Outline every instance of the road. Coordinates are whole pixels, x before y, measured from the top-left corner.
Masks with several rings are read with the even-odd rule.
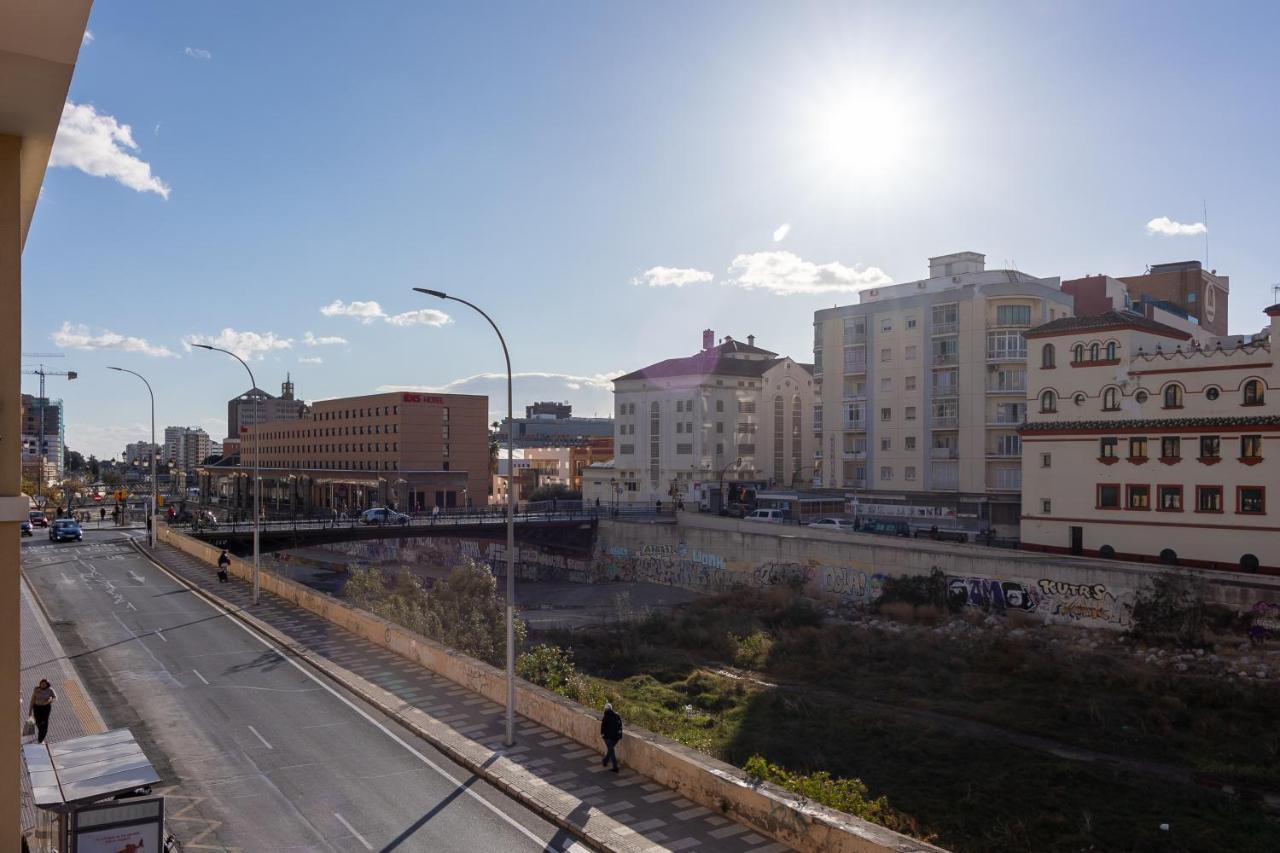
[[[445,851],[530,851],[570,849],[572,839],[438,753],[430,745],[307,668],[277,653],[269,643],[185,588],[132,549],[119,533],[88,534],[85,542],[55,545],[39,538],[23,541],[23,568],[47,610],[56,632],[111,727],[131,727],[163,779],[177,786],[167,794],[171,824],[188,850]]]

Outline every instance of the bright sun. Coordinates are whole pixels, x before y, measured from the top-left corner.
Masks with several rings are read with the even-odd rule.
[[[917,165],[923,148],[920,137],[924,123],[913,102],[905,93],[878,86],[848,86],[826,91],[806,105],[806,115],[799,124],[803,127],[800,150],[815,170],[827,180],[866,186],[901,180]]]

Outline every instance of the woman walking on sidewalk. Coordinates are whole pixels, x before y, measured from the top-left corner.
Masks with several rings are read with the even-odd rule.
[[[42,678],[33,692],[30,704],[30,712],[35,721],[37,737],[37,743],[43,743],[46,739],[52,704],[56,700],[56,696],[48,680]]]
[[[601,723],[601,735],[607,746],[607,751],[601,766],[606,766],[612,761],[612,772],[619,772],[618,760],[615,751],[615,747],[622,737],[623,726],[621,716],[615,712],[611,703],[606,702]]]

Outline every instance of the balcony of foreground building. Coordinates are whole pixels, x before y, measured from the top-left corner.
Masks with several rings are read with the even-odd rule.
[[[845,375],[856,374],[862,374],[867,372],[867,363],[866,359],[857,359],[853,360],[848,360],[843,363]]]
[[[1016,429],[1024,425],[1025,421],[1025,413],[1021,413],[1014,415],[996,413],[998,414],[988,416],[987,427],[994,428]]]
[[[1019,380],[1007,381],[997,381],[989,380],[986,384],[986,392],[991,395],[1002,395],[1006,394],[1022,396],[1026,393],[1027,386],[1025,376]]]
[[[930,472],[930,489],[937,490],[953,491],[959,489],[958,464],[954,462],[940,462],[936,461],[931,463]]]
[[[988,491],[1009,492],[1020,492],[1022,487],[1021,478],[1021,468],[995,468],[987,470],[986,485]]]
[[[954,334],[958,332],[958,321],[935,323],[931,324],[930,333],[933,336],[938,336]]]
[[[952,366],[958,364],[958,353],[954,352],[935,352],[931,354],[931,366],[938,367]]]
[[[859,461],[866,460],[868,455],[866,448],[859,449],[845,449],[842,453],[842,458],[846,460],[855,461]]]
[[[997,445],[986,450],[986,457],[989,459],[1021,459],[1022,451],[1020,445],[1014,447]]]
[[[933,415],[930,419],[930,429],[936,429],[953,430],[958,428],[959,415]]]
[[[929,448],[929,455],[932,460],[954,460],[958,458],[958,447],[946,446],[936,447]]]
[[[931,386],[931,395],[935,398],[955,397],[959,395],[959,391],[958,382],[945,383],[935,384]]]
[[[865,432],[867,429],[867,423],[866,419],[852,420],[845,420],[842,425],[843,432]]]
[[[1025,362],[1027,358],[1027,349],[1024,347],[1017,349],[988,349],[986,353],[986,359],[988,363],[1014,362]]]

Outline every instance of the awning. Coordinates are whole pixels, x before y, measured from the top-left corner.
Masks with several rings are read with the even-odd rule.
[[[22,749],[36,807],[60,811],[67,805],[88,803],[133,791],[138,788],[160,782],[160,778],[128,729],[120,729],[54,743],[24,745]]]

